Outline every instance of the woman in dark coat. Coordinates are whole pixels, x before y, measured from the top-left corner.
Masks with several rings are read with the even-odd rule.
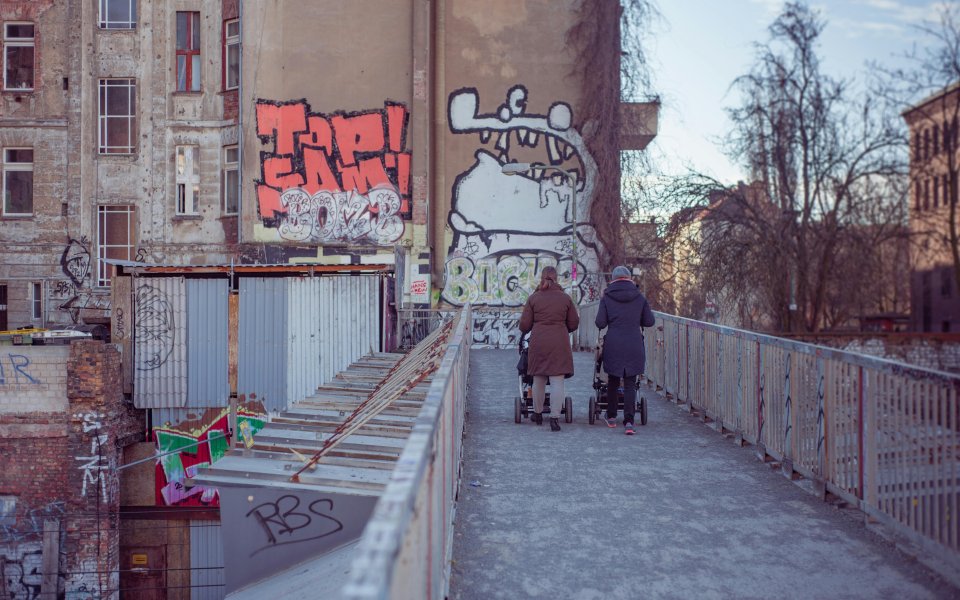
[[[617,392],[622,380],[624,399],[624,425],[628,435],[633,435],[633,424],[636,407],[637,375],[644,373],[645,361],[642,328],[654,326],[655,319],[648,302],[630,278],[630,271],[625,266],[617,266],[613,271],[613,280],[607,287],[600,302],[595,323],[599,329],[609,328],[604,338],[603,353],[603,367],[608,376],[607,397],[607,423],[609,427],[616,427],[617,407]]]
[[[534,423],[541,424],[547,377],[550,379],[552,403],[550,423],[552,431],[560,431],[559,416],[564,397],[564,378],[574,374],[572,351],[568,334],[578,328],[579,316],[572,300],[557,283],[557,270],[548,266],[543,269],[539,286],[526,302],[518,325],[522,333],[531,333],[528,350],[527,374],[533,376]]]

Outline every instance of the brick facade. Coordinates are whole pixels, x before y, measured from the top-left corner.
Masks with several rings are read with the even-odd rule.
[[[144,438],[142,414],[125,402],[120,387],[120,354],[114,346],[97,341],[82,341],[69,346],[29,348],[38,370],[29,372],[32,377],[57,381],[64,396],[56,403],[39,394],[36,406],[47,410],[23,411],[8,404],[0,414],[0,453],[4,458],[4,467],[0,472],[0,493],[13,513],[6,516],[0,529],[0,555],[28,578],[22,581],[40,586],[36,570],[43,551],[42,534],[45,521],[52,520],[60,529],[58,591],[72,598],[116,598],[118,589],[119,547],[118,529],[119,483],[114,468],[121,463],[122,445]],[[43,354],[60,361],[40,362]],[[28,585],[23,594],[40,593]],[[18,598],[20,590],[6,590]],[[62,366],[58,376],[54,364]]]

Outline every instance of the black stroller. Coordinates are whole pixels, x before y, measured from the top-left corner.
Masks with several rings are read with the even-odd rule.
[[[520,395],[515,397],[515,423],[521,423],[523,418],[530,418],[533,411],[533,399],[532,392],[533,377],[527,374],[527,361],[528,343],[526,339],[526,334],[522,334],[518,344],[520,358],[517,365]],[[564,417],[566,423],[572,423],[572,400],[571,396],[566,396],[560,412]],[[551,395],[548,390],[545,395],[544,414],[552,413],[550,405]]]
[[[607,398],[608,389],[607,374],[602,370],[603,356],[603,337],[600,342],[595,352],[595,364],[593,388],[596,392],[596,396],[591,396],[589,400],[589,412],[588,421],[592,426],[601,414],[605,414],[608,405]],[[645,398],[638,393],[636,417],[640,425],[647,425],[647,404]],[[618,388],[617,399],[617,411],[622,412],[624,408],[624,398],[622,385]]]

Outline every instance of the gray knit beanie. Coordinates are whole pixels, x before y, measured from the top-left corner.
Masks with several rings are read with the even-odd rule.
[[[615,267],[612,272],[612,278],[615,279],[623,278],[627,278],[631,277],[631,271],[626,267],[621,265]]]

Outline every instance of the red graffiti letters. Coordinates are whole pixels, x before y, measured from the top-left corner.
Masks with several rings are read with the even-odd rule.
[[[403,218],[410,216],[410,152],[405,149],[408,112],[404,105],[387,102],[383,109],[351,113],[338,112],[329,115],[313,113],[305,100],[282,102],[258,100],[256,106],[257,133],[262,143],[273,147],[260,153],[262,173],[256,185],[260,216],[265,227],[274,228],[283,240],[311,242],[365,242],[385,245],[395,243],[404,232]]]

